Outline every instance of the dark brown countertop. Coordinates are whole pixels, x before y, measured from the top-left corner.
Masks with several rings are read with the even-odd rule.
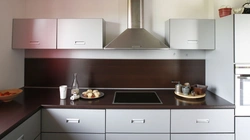
[[[67,108],[90,109],[233,109],[236,107],[231,103],[216,95],[212,93],[207,91],[205,98],[197,99],[186,99],[179,97],[174,94],[174,90],[149,90],[152,91],[156,91],[162,102],[162,104],[112,104],[115,90],[98,89],[105,93],[104,97],[97,99],[91,100],[81,99],[73,101],[69,100],[70,93],[68,89],[68,96],[66,100],[59,100],[59,90],[56,88],[24,88],[24,92],[22,93],[11,102],[5,103],[0,101],[0,139],[2,138],[16,127],[41,108]],[[80,90],[81,93],[84,90]]]

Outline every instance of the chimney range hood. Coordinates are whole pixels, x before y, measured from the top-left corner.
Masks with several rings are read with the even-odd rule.
[[[128,28],[116,38],[104,47],[104,49],[163,49],[170,48],[167,46],[156,38],[146,30],[143,27],[143,0],[128,0],[128,10],[127,8],[128,16]]]

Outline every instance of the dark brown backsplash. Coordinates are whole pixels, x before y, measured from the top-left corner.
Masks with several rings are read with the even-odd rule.
[[[205,84],[205,60],[119,60],[109,59],[111,60],[103,59],[105,60],[97,59],[49,59],[25,58],[25,86],[38,87],[58,87],[59,85],[66,84],[69,86],[71,86],[73,79],[73,73],[78,73],[78,82],[81,87],[86,87],[119,88],[174,88],[175,84],[170,83],[173,80],[182,82],[180,83],[188,82],[191,84]]]

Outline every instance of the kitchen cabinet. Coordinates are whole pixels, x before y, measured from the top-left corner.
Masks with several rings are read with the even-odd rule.
[[[103,109],[97,109],[93,110],[89,109],[42,109],[42,140],[46,140],[55,139],[56,136],[56,138],[64,140],[79,139],[83,136],[86,140],[91,139],[91,140],[96,139],[100,140],[105,139],[105,110]]]
[[[172,134],[171,136],[171,140],[234,140],[234,134]]]
[[[234,44],[235,52],[235,63],[250,63],[250,54],[249,56],[250,48],[249,46],[250,42],[249,38],[250,34],[250,26],[249,28],[250,20],[250,16],[246,14],[233,14],[235,15],[230,17],[234,19],[232,19],[232,22],[234,22],[234,28],[231,29],[232,33],[234,33],[234,38],[233,37],[232,40],[234,39],[235,42]]]
[[[211,50],[215,48],[215,20],[213,19],[169,19],[166,23],[166,33],[165,31],[166,37],[166,44],[171,47],[169,48],[172,49],[185,49],[189,50],[190,49],[207,50]]]
[[[107,109],[106,112],[106,140],[114,140],[133,139],[131,140],[140,139],[149,139],[153,137],[155,138],[153,139],[162,139],[169,140],[170,128],[170,110],[157,110],[159,109],[152,110],[148,110],[126,109]]]
[[[171,140],[181,140],[185,139],[190,140],[209,140],[213,139],[214,140],[223,140],[221,139],[230,140],[234,140],[234,109],[180,109],[176,110],[171,110]]]
[[[72,133],[68,134],[69,133],[43,133],[42,135],[42,139],[45,140],[105,140],[105,134],[80,134],[74,133],[76,134]]]
[[[56,32],[57,20],[55,19],[13,19],[12,44],[12,48],[15,49],[56,49]]]
[[[245,139],[250,137],[249,129],[250,131],[250,117],[235,117],[235,137],[236,139],[234,140],[247,140]]]
[[[2,139],[3,140],[32,140],[36,139],[39,140],[40,128],[40,116],[41,114],[39,110],[38,112],[37,112],[21,124],[11,132]]]
[[[58,19],[58,29],[57,34],[58,32],[57,47],[59,49],[102,49],[104,44],[104,39],[103,41],[104,35],[104,24],[103,19]]]

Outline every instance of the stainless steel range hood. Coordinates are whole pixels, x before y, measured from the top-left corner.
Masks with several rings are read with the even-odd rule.
[[[146,30],[143,27],[143,0],[128,0],[128,29],[127,29],[116,38],[104,47],[104,49],[163,49],[170,48],[167,46],[156,38]]]

